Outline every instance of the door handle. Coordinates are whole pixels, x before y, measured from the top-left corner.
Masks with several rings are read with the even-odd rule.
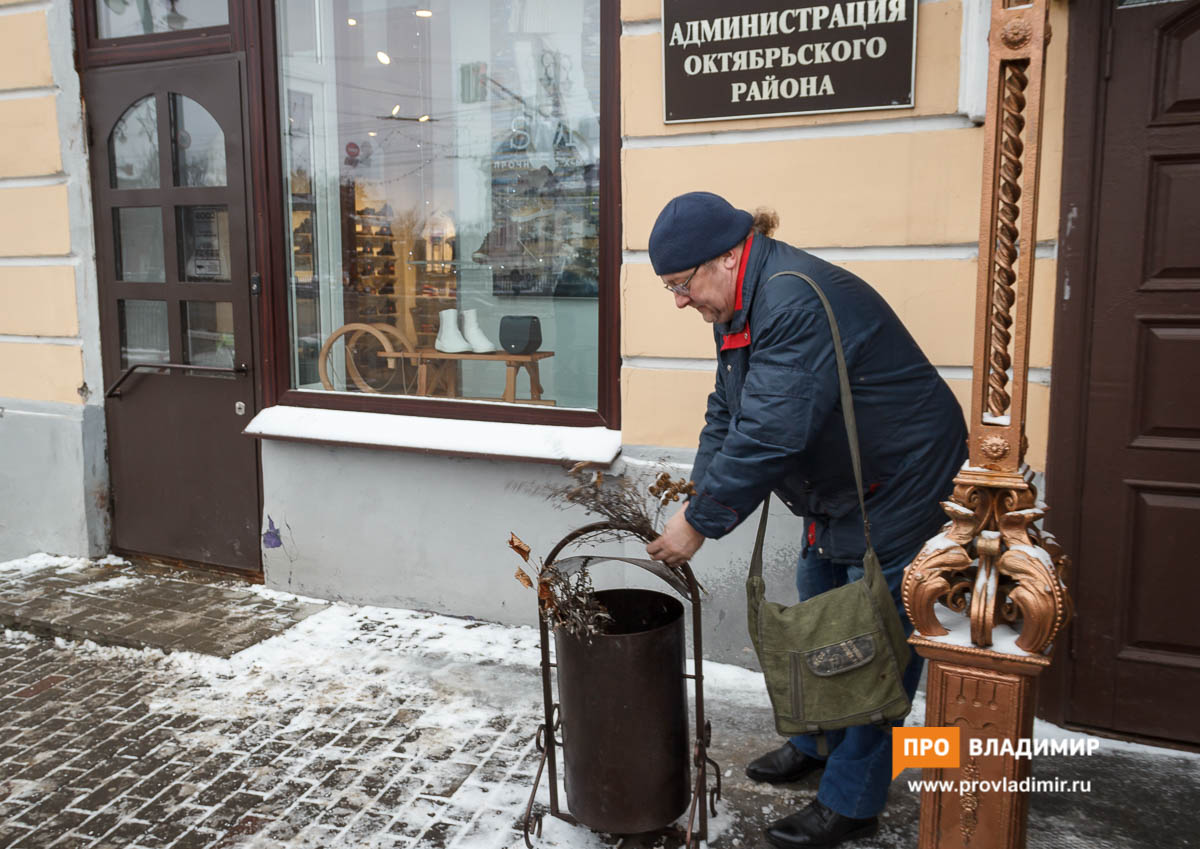
[[[136,370],[143,369],[187,370],[197,372],[215,374],[244,374],[249,371],[245,365],[229,367],[200,366],[188,364],[162,363],[137,363],[125,369],[120,376],[105,393],[105,398],[115,397],[119,398],[121,394],[119,388]]]

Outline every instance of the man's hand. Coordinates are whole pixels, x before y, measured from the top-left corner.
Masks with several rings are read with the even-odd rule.
[[[647,553],[651,558],[663,561],[671,565],[678,565],[688,562],[705,541],[705,537],[693,528],[686,520],[684,509],[680,508],[667,523],[662,534],[646,546]]]

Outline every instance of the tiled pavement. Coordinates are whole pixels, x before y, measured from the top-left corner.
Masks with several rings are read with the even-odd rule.
[[[34,633],[85,640],[95,639],[107,645],[189,651],[226,658],[241,650],[277,634],[327,605],[264,598],[220,574],[141,563],[136,568],[114,557],[112,562],[43,558],[60,566],[35,570],[0,570],[0,626],[17,627]]]
[[[57,568],[0,572],[0,600],[8,617],[20,604],[42,633],[72,633],[126,644],[139,642],[176,651],[109,648],[0,630],[0,847],[188,849],[192,847],[423,847],[514,849],[523,845],[516,827],[537,764],[533,741],[541,701],[531,632],[403,611],[311,604],[204,575],[182,575],[111,565],[100,568],[60,561]],[[1105,744],[1096,759],[1040,759],[1034,774],[1094,779],[1091,795],[1037,795],[1031,800],[1030,847],[1108,849],[1195,845],[1200,828],[1200,758]],[[762,826],[810,800],[814,784],[772,789],[750,783],[740,773],[745,761],[774,742],[768,711],[718,683],[710,689],[708,706],[714,729],[713,756],[724,766],[724,797],[713,846],[760,847]],[[894,785],[880,834],[857,848],[916,846],[917,801],[901,777]],[[599,849],[618,841],[548,819],[540,847]],[[623,847],[664,845],[660,839],[625,839]]]
[[[86,652],[46,639],[0,641],[0,835],[3,847],[224,847],[249,843],[265,846],[443,846],[452,838],[471,839],[470,829],[491,834],[512,828],[520,794],[499,794],[506,810],[486,810],[474,797],[518,780],[526,787],[532,778],[532,717],[490,717],[457,747],[449,746],[423,718],[431,705],[424,694],[380,710],[357,704],[320,706],[315,722],[289,728],[300,706],[263,716],[212,717],[192,714],[152,702],[172,685],[191,686],[154,659]]]

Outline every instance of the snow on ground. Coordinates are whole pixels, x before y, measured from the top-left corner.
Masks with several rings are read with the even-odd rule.
[[[4,573],[4,577],[11,578],[52,568],[62,575],[80,572],[94,566],[121,565],[129,565],[129,561],[115,555],[108,555],[98,560],[41,553],[37,553],[24,557],[0,563],[0,573]]]
[[[54,568],[61,571],[80,571],[89,567],[94,564],[85,558],[78,558],[38,553],[26,557],[8,561],[0,562],[0,573],[9,578],[27,574],[49,568]]]
[[[367,716],[393,714],[397,705],[416,706],[421,714],[405,731],[421,730],[420,744],[431,757],[423,757],[424,779],[436,785],[463,767],[454,754],[437,758],[458,748],[480,728],[500,717],[520,730],[506,744],[521,746],[504,778],[487,785],[475,774],[453,793],[453,806],[472,811],[478,828],[450,845],[456,849],[517,849],[525,844],[511,829],[527,802],[532,768],[517,764],[533,752],[533,734],[541,717],[538,631],[529,627],[509,627],[414,611],[334,604],[278,635],[226,659],[181,652],[174,653],[67,643],[94,655],[147,663],[166,675],[183,679],[170,687],[161,688],[148,704],[151,710],[222,720],[268,716],[290,716],[284,735],[321,727],[337,709],[350,705],[356,713]],[[538,846],[600,849],[613,843],[547,815]],[[707,686],[724,690],[740,700],[748,683],[761,689],[761,676],[735,666],[704,664]],[[217,732],[201,730],[180,733],[180,743],[218,753],[231,743]],[[401,778],[405,769],[391,748],[385,747],[355,765],[362,771],[393,764]],[[720,806],[721,815],[709,821],[713,838],[733,822],[729,806]],[[541,779],[537,801],[549,806],[548,774]],[[328,748],[312,752],[314,757],[344,757],[344,753]],[[411,816],[423,803],[419,796],[404,815]],[[566,800],[560,777],[560,799]]]
[[[163,683],[148,702],[150,710],[223,721],[234,719],[263,720],[264,735],[270,733],[268,719],[284,723],[283,735],[319,728],[340,731],[329,723],[339,716],[368,717],[381,727],[399,706],[413,708],[413,719],[395,732],[400,735],[419,730],[419,751],[401,757],[391,745],[356,755],[358,769],[403,774],[419,771],[422,781],[451,783],[463,768],[463,744],[486,726],[505,729],[487,751],[477,752],[477,761],[504,762],[498,770],[475,770],[449,797],[450,806],[468,812],[472,823],[447,849],[518,849],[524,843],[511,829],[526,804],[534,767],[533,736],[541,715],[538,632],[534,628],[504,626],[425,612],[335,603],[281,633],[227,659],[188,653],[130,649],[58,641],[61,647],[136,664]],[[761,675],[740,667],[705,661],[705,696],[714,717],[768,704]],[[612,841],[547,816],[538,846],[601,849]],[[36,555],[0,565],[0,576],[7,578],[48,568],[78,570],[92,565],[84,559]],[[213,752],[228,751],[233,742],[199,724],[179,733],[180,743]],[[1101,739],[1100,751],[1133,751],[1145,756],[1200,757],[1193,754]],[[386,815],[412,820],[437,802],[420,794]],[[729,805],[720,805],[721,815],[709,823],[713,838],[729,828],[733,819]],[[325,743],[310,752],[313,758],[346,759],[348,751]],[[1087,737],[1037,721],[1036,737]],[[299,598],[279,591],[238,585],[240,589],[277,601]],[[907,724],[922,725],[925,712],[924,694],[918,694]],[[542,778],[537,800],[548,805],[547,777]],[[20,632],[4,631],[4,640],[15,642],[30,639]],[[278,845],[262,837],[243,845],[265,848]],[[123,576],[91,585],[113,589]]]
[[[127,588],[141,583],[142,578],[126,575],[122,575],[102,581],[88,583],[78,588],[78,591],[82,592],[103,594],[104,593]]]

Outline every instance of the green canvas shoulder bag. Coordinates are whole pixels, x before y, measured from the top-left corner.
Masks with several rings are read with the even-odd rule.
[[[831,306],[821,288],[807,275],[786,270],[769,278],[787,275],[801,278],[813,288],[824,306],[830,325],[837,362],[842,407],[863,520],[866,548],[863,563],[864,577],[790,606],[767,601],[762,573],[762,556],[770,495],[764,503],[746,585],[750,636],[763,670],[779,734],[818,734],[861,724],[890,724],[907,716],[911,706],[901,678],[911,656],[902,624],[871,542],[863,491],[860,455],[850,384],[838,326]]]

